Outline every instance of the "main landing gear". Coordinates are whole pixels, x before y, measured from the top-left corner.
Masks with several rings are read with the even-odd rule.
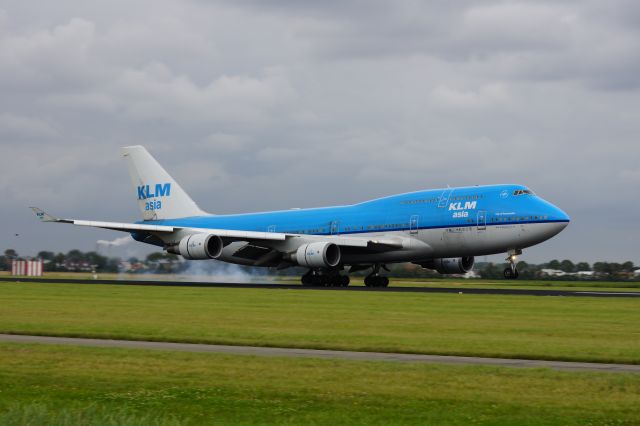
[[[374,265],[372,273],[365,278],[364,281],[365,286],[370,287],[388,287],[389,283],[388,277],[379,274],[380,267],[381,265],[378,264]],[[383,266],[383,268],[387,268]]]
[[[516,279],[520,276],[516,266],[517,256],[522,254],[522,250],[518,249],[508,251],[508,256],[505,260],[509,261],[510,265],[509,267],[505,268],[503,272],[505,279]]]
[[[319,269],[311,269],[301,277],[302,286],[325,287],[345,287],[349,285],[350,279],[348,275],[341,275],[339,270],[330,270],[317,268]],[[375,264],[371,273],[363,280],[366,287],[386,287],[390,284],[388,277],[380,275],[380,267],[388,271],[385,265]],[[365,265],[354,270],[359,270],[368,269],[372,265]],[[349,272],[354,272],[353,266]]]
[[[310,269],[308,272],[301,277],[302,286],[329,287],[345,287],[349,285],[350,279],[348,275],[340,275],[338,271],[329,271],[324,273],[319,270]]]

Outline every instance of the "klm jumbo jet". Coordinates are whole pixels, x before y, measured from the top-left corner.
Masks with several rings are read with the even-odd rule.
[[[516,259],[523,249],[540,243],[556,235],[568,225],[570,219],[567,214],[521,185],[476,186],[430,190],[399,194],[345,206],[230,215],[215,215],[204,212],[141,145],[123,148],[143,220],[135,223],[122,223],[59,219],[36,208],[31,208],[43,222],[57,222],[129,232],[135,240],[161,247],[168,252],[178,254],[189,260],[215,259],[236,264],[281,268],[296,266],[308,267],[308,272],[302,276],[302,284],[314,286],[345,286],[349,284],[349,272],[371,270],[364,283],[372,287],[388,286],[390,280],[380,272],[387,264],[409,262],[446,274],[463,274],[473,269],[474,256],[505,253],[511,266],[504,270],[505,279],[517,279]]]

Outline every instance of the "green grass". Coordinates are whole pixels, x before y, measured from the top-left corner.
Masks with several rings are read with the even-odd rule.
[[[640,303],[633,299],[469,295],[449,294],[348,292],[328,291],[158,287],[22,283],[0,283],[0,332],[9,333],[248,345],[439,354],[609,362],[640,363]]]
[[[116,424],[120,425],[171,424],[365,424],[382,425],[395,424],[482,425],[510,424],[525,425],[630,425],[640,423],[640,374],[554,372],[550,370],[380,362],[294,359],[45,345],[0,344],[0,424],[24,424]]]
[[[158,425],[165,426],[182,424],[177,418],[167,413],[165,416],[159,416],[155,413],[139,414],[129,409],[123,409],[116,407],[107,407],[93,403],[83,406],[58,406],[54,407],[39,403],[24,403],[18,402],[9,405],[4,413],[0,411],[0,425],[33,425],[44,426],[63,425],[67,426],[78,425],[112,425],[123,426]]]

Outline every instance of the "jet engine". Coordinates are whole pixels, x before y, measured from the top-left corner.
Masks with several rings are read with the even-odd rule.
[[[182,255],[185,259],[192,260],[215,259],[221,255],[224,245],[222,240],[218,235],[200,233],[202,234],[193,234],[185,237],[178,243],[178,254]]]
[[[474,265],[474,259],[473,255],[468,257],[456,258],[439,258],[430,260],[419,264],[424,268],[433,269],[442,274],[463,274],[471,270]]]
[[[327,242],[315,242],[300,246],[297,250],[295,255],[295,259],[300,266],[303,266],[315,268],[331,268],[336,266],[340,263],[341,257],[340,247],[333,243]]]

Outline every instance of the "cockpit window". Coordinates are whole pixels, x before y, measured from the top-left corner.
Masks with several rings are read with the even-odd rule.
[[[514,196],[527,195],[535,195],[531,190],[527,189],[517,189],[519,190],[515,190],[513,194]]]

